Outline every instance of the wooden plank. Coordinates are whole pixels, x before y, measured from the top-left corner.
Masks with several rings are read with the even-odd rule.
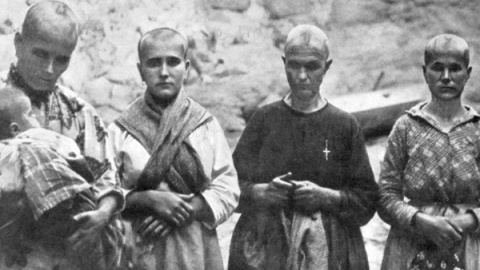
[[[328,101],[332,104],[346,111],[351,113],[356,117],[363,129],[366,137],[381,135],[389,132],[397,119],[407,110],[420,102],[427,100],[429,96],[428,87],[424,84],[417,84],[409,86],[355,94],[329,98]]]
[[[363,129],[366,137],[388,134],[397,119],[409,109],[420,102],[425,101],[429,98],[429,91],[426,84],[415,84],[396,88],[392,88],[375,91],[338,96],[327,98],[330,103],[346,111],[351,113],[356,117]],[[254,107],[243,110],[243,118],[247,121],[256,108],[279,100],[283,97],[273,94],[268,96],[261,103]]]

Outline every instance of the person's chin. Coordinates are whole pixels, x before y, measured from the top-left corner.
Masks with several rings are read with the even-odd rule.
[[[441,100],[446,101],[448,101],[458,99],[461,97],[461,93],[455,92],[457,93],[445,93],[437,94],[436,97]]]
[[[434,94],[440,99],[443,100],[447,100],[456,99],[460,97],[463,91],[458,89],[452,88],[439,88],[441,89],[437,89]]]
[[[49,82],[47,82],[43,80],[39,80],[34,82],[28,83],[30,87],[37,91],[50,91],[55,87],[55,83]]]
[[[157,92],[155,96],[157,98],[161,100],[163,100],[167,101],[173,99],[177,96],[179,92],[174,90],[175,89],[162,89],[162,90]]]
[[[305,99],[310,99],[314,97],[316,93],[309,89],[297,89],[294,91],[294,95],[298,97],[298,98]]]

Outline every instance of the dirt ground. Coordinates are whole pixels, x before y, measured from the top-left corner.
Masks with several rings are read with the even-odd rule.
[[[389,225],[385,224],[376,214],[373,219],[366,225],[362,227],[362,231],[370,265],[370,270],[379,270],[381,264],[385,242],[389,231]],[[380,137],[367,141],[367,149],[372,167],[374,171],[376,179],[378,180],[380,169],[380,163],[384,155],[387,137]],[[220,241],[220,244],[225,265],[227,266],[230,241],[233,229],[239,217],[239,214],[234,214],[228,221],[221,225],[217,229]]]

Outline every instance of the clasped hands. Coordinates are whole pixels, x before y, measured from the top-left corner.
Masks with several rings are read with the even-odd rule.
[[[414,217],[414,229],[424,235],[442,249],[449,249],[460,243],[464,236],[475,229],[477,225],[477,222],[475,218],[472,214],[468,213],[450,217],[434,216],[419,212]]]
[[[319,210],[322,200],[325,196],[324,188],[321,187],[307,180],[293,180],[291,172],[286,174],[282,175],[275,178],[269,183],[253,185],[253,197],[257,204],[261,206],[272,207],[278,207],[282,208],[293,204],[294,207],[299,210],[306,213],[312,213]]]
[[[137,229],[137,231],[142,237],[149,238],[162,238],[172,231],[176,227],[182,227],[191,223],[195,218],[194,209],[191,202],[194,197],[194,194],[185,195],[168,191],[151,191],[149,195],[151,201],[150,204],[150,208],[154,214],[145,218],[140,224]]]

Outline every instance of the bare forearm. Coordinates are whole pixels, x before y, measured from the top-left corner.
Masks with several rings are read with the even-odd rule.
[[[126,204],[127,208],[147,207],[151,207],[150,192],[151,191],[147,190],[145,191],[135,191],[129,194],[126,198]]]
[[[213,222],[214,220],[214,216],[205,200],[200,196],[194,196],[189,204],[192,206],[195,219],[196,220],[202,222]]]

